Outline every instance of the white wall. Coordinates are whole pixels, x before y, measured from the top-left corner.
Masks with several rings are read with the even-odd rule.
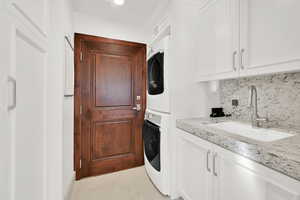
[[[63,106],[63,194],[65,200],[69,199],[72,190],[72,186],[75,179],[74,164],[74,107],[74,97],[64,97]],[[74,48],[74,44],[73,40],[74,36],[73,27],[73,16],[71,4],[73,2],[70,0],[64,0],[64,9],[63,18],[62,22],[64,27],[64,35],[69,35]],[[63,63],[65,65],[65,59]]]
[[[129,41],[145,43],[149,37],[149,33],[143,30],[141,30],[141,27],[136,27],[126,26],[99,18],[101,17],[89,16],[89,15],[77,12],[73,12],[74,20],[74,31],[77,33],[83,33],[85,34],[99,36],[104,37]]]
[[[63,39],[61,38],[62,32],[62,28],[61,24],[57,22],[60,18],[62,12],[61,7],[61,2],[58,0],[53,0],[51,4],[50,19],[49,50],[47,76],[47,145],[48,161],[47,159],[48,167],[47,165],[48,175],[48,191],[47,195],[49,200],[63,200],[63,195],[62,188],[63,190],[62,179],[62,146],[63,124],[63,70],[62,66],[63,54],[61,43],[63,44]]]
[[[73,162],[74,154],[74,146],[73,127],[74,121],[73,123],[74,116],[73,118],[74,110],[73,97],[67,97],[64,99],[64,103],[63,120],[64,120],[63,127],[63,191],[65,199],[68,199],[72,190],[72,186],[75,178],[75,174],[73,165],[74,161]]]
[[[66,34],[73,35],[72,28],[72,15],[71,11],[70,0],[51,0],[50,23],[51,21],[49,39],[50,37],[49,48],[49,67],[47,73],[47,80],[48,86],[47,90],[48,114],[48,142],[47,140],[48,148],[49,162],[48,171],[49,176],[48,185],[48,200],[58,200],[67,199],[73,180],[74,175],[73,168],[73,99],[64,99],[64,70],[65,41],[64,37]]]

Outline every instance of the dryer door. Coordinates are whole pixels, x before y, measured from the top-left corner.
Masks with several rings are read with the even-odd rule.
[[[151,95],[158,95],[163,93],[164,91],[164,53],[156,53],[148,62],[148,73],[147,71],[148,77],[148,94]]]
[[[149,162],[150,164],[151,162],[152,167],[158,171],[160,171],[161,168],[160,163],[160,127],[154,124],[147,120],[145,120],[143,127],[143,132],[144,148],[146,157]]]

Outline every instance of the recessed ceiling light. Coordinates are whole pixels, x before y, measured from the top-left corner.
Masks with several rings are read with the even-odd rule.
[[[120,6],[124,5],[125,1],[126,0],[113,0],[113,3],[116,5]]]

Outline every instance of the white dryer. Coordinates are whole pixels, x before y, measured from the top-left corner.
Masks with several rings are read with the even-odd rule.
[[[170,118],[169,114],[164,114],[152,111],[147,110],[145,116],[145,120],[143,128],[144,153],[145,163],[145,167],[148,175],[152,182],[161,193],[165,195],[169,195],[170,185],[170,177],[168,149],[169,143],[168,145],[169,137],[169,126]]]
[[[159,112],[170,113],[170,106],[169,83],[169,62],[168,64],[169,58],[169,53],[168,48],[170,36],[165,36],[165,37],[151,46],[151,53],[148,59],[147,76],[147,108]]]

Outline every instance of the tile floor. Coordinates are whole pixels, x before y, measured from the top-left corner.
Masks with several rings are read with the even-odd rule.
[[[147,175],[144,167],[140,167],[113,173],[100,176],[83,179],[79,181],[75,182],[72,193],[71,200],[169,200],[169,198],[161,195],[158,191],[152,184],[149,179]]]

